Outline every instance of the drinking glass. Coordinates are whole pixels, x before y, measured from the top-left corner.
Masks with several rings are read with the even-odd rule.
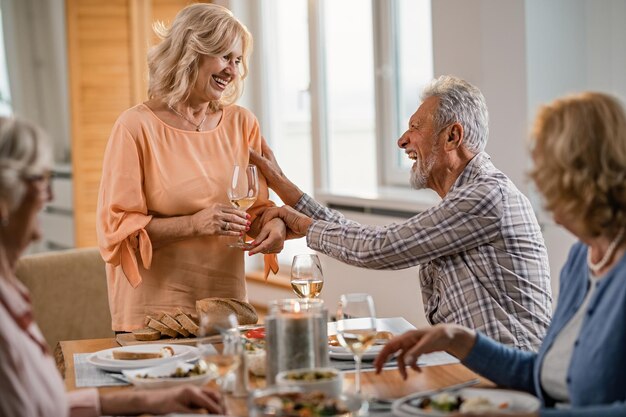
[[[210,372],[214,372],[217,376],[217,383],[220,390],[225,392],[225,381],[228,374],[234,370],[240,365],[243,354],[243,346],[236,316],[232,314],[225,316],[218,316],[207,313],[203,313],[200,319],[200,336],[204,336],[219,333],[222,341],[222,350],[218,351],[210,340],[201,340],[198,344],[202,359]]]
[[[294,291],[299,298],[313,299],[318,297],[322,289],[324,280],[320,261],[317,255],[313,254],[303,254],[294,256],[292,263],[290,283]]]
[[[235,208],[246,211],[253,205],[257,198],[259,189],[258,184],[258,178],[257,167],[253,165],[248,165],[244,167],[236,164],[233,169],[230,186],[228,191],[228,195],[231,205]],[[229,244],[230,247],[235,247],[247,250],[251,249],[252,245],[245,243],[243,235],[238,238],[237,242]]]
[[[341,295],[337,312],[337,320],[336,324],[337,338],[340,344],[353,353],[356,366],[355,381],[355,389],[359,396],[361,392],[360,375],[362,354],[375,342],[376,334],[376,324],[374,304],[373,298],[369,294],[361,293],[353,293]]]

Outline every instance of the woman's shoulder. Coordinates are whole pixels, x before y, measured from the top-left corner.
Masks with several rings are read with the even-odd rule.
[[[151,110],[144,104],[140,103],[122,112],[118,117],[115,123],[117,125],[125,127],[128,131],[133,132],[138,130],[142,126],[154,122],[155,117]]]
[[[236,122],[250,124],[258,124],[257,118],[253,112],[244,107],[234,104],[224,107],[224,111],[225,119],[232,122]]]

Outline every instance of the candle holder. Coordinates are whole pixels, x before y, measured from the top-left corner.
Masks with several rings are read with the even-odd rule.
[[[275,384],[276,376],[279,372],[295,369],[307,368],[326,367],[329,363],[327,335],[327,327],[328,313],[322,300],[314,299],[283,299],[270,302],[269,314],[265,321],[266,333],[267,366],[266,379],[268,386]]]

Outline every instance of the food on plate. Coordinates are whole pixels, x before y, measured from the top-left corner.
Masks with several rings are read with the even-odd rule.
[[[316,370],[307,370],[292,372],[287,372],[285,375],[285,379],[289,380],[298,381],[316,381],[332,379],[337,377],[338,373],[333,370]]]
[[[121,349],[117,349],[112,351],[112,355],[114,359],[123,360],[133,360],[154,359],[161,358],[172,357],[175,353],[173,348],[169,346],[165,346],[158,351],[151,352],[131,351]]]
[[[417,407],[427,411],[434,411],[447,412],[458,411],[462,413],[481,413],[502,410],[508,408],[508,403],[495,404],[487,398],[480,396],[465,398],[462,396],[446,392],[418,399]]]
[[[180,367],[177,367],[174,372],[168,375],[161,375],[157,376],[146,374],[136,375],[136,378],[148,379],[157,378],[187,378],[207,374],[207,367],[203,362],[199,362],[188,370],[186,370]]]
[[[258,316],[255,309],[249,303],[231,298],[208,298],[196,301],[196,309],[200,315],[201,314],[205,313],[212,316],[226,316],[231,314],[235,314],[240,325],[256,324],[258,320]],[[215,329],[206,329],[207,334],[216,334],[219,332]]]
[[[308,417],[329,416],[348,413],[351,412],[341,399],[331,398],[320,392],[300,393],[302,392],[286,392],[284,393],[274,393],[255,398],[253,401],[256,408],[261,411],[262,415],[276,415],[294,417]]]
[[[379,331],[376,335],[374,344],[383,344],[394,337],[393,333],[386,331]],[[336,347],[342,346],[338,340],[337,335],[328,335],[328,345]]]
[[[265,376],[266,370],[265,330],[264,326],[248,330],[243,333],[243,338],[244,348],[246,355],[246,361],[249,372],[256,376]]]
[[[157,340],[161,338],[161,332],[157,330],[150,328],[143,328],[141,329],[137,329],[132,332],[136,340],[141,341],[152,341]]]
[[[244,337],[248,339],[264,339],[265,337],[265,328],[263,327],[256,327],[258,328],[251,329],[244,332]]]

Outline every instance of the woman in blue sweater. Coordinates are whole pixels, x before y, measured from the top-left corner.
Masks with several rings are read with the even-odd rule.
[[[626,241],[624,237],[626,226],[626,114],[617,99],[600,93],[586,93],[555,101],[541,109],[534,125],[532,154],[534,165],[531,176],[545,200],[546,208],[552,212],[555,221],[581,239],[571,250],[560,277],[560,294],[552,323],[538,353],[527,352],[504,346],[475,331],[457,325],[440,325],[425,329],[408,332],[390,341],[377,358],[375,364],[379,373],[388,356],[398,351],[399,372],[406,378],[406,364],[417,371],[416,358],[423,353],[444,350],[459,358],[466,366],[500,386],[528,392],[540,398],[543,404],[538,413],[520,414],[516,416],[626,416]]]

